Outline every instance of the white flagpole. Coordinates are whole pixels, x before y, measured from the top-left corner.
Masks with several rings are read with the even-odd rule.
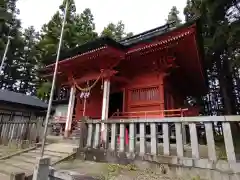
[[[7,44],[5,48],[4,54],[2,58],[2,61],[0,67],[0,74],[3,74],[5,73],[2,73],[3,67],[6,57],[9,47],[10,43],[12,37],[10,36],[8,36]]]
[[[65,9],[64,20],[63,18],[61,33],[58,47],[56,60],[55,63],[55,67],[53,77],[51,90],[50,95],[48,106],[47,112],[45,120],[44,134],[43,135],[41,151],[41,157],[43,157],[44,153],[45,144],[47,133],[47,131],[51,110],[53,98],[55,86],[56,78],[58,68],[58,64],[60,55],[60,52],[62,44],[63,35],[65,23],[67,15],[68,6],[69,4],[68,0],[66,2]]]

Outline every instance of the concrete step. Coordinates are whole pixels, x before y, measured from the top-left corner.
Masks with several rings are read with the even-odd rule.
[[[45,150],[44,153],[44,154],[49,152],[50,153],[58,153],[64,156],[71,154],[73,152],[68,153],[70,152],[64,152],[56,150],[52,150],[48,149],[49,150]],[[40,149],[36,149],[31,151],[32,153],[32,151],[35,152],[40,153]]]
[[[35,164],[30,163],[18,160],[19,159],[6,159],[8,160],[4,160],[4,164],[12,165],[13,166],[18,167],[23,170],[32,170]]]
[[[10,180],[10,176],[12,173],[17,174],[21,173],[25,173],[25,175],[30,177],[32,174],[37,161],[37,158],[40,157],[40,148],[36,148],[38,149],[31,150],[27,152],[24,152],[18,155],[13,156],[8,159],[2,160],[0,162],[0,180]],[[60,160],[65,157],[69,156],[74,150],[77,146],[75,145],[64,143],[55,143],[53,144],[47,145],[45,149],[44,155],[50,157],[51,159],[51,163],[54,163]]]
[[[44,156],[47,156],[52,157],[50,156],[61,157],[59,158],[64,157],[65,157],[71,154],[69,153],[55,152],[46,150],[45,152],[44,150]],[[40,154],[40,151],[38,150],[34,150],[36,151],[32,151],[28,152],[31,153]]]
[[[53,143],[55,144],[51,144],[47,146],[46,146],[45,150],[52,151],[54,151],[62,153],[72,153],[74,149],[75,148],[79,147],[76,145],[64,143]]]
[[[44,151],[44,156],[48,156],[52,158],[53,157],[61,159],[62,157],[62,156],[56,153],[45,153]],[[37,152],[29,152],[25,154],[32,156],[33,157],[38,157],[41,155]]]
[[[10,175],[8,175],[0,173],[0,180],[11,180],[10,177],[11,179]]]
[[[27,153],[29,152],[25,153],[22,153],[21,156],[25,158],[34,162],[36,162],[38,157],[40,157],[40,154],[32,153]],[[51,156],[50,155],[51,161],[52,162],[50,163],[55,162],[61,159],[61,157]]]
[[[0,173],[7,175],[11,175],[13,173],[17,173],[30,172],[26,170],[24,170],[20,169],[22,168],[17,167],[7,164],[4,163],[4,161],[0,161]]]
[[[16,160],[21,161],[32,164],[34,165],[37,161],[37,159],[35,158],[27,157],[19,155],[18,156],[14,156],[10,158],[13,160]]]

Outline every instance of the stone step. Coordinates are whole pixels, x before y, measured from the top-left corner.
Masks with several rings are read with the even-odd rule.
[[[33,168],[35,164],[22,161],[21,161],[17,159],[8,159],[3,161],[5,162],[3,163],[10,165],[17,167],[18,167],[23,170],[30,170],[30,172]]]
[[[8,175],[0,173],[0,180],[11,180],[11,179],[10,175]]]
[[[17,160],[32,164],[34,165],[37,161],[37,159],[35,158],[27,157],[19,155],[18,156],[14,156],[10,158],[13,160]]]
[[[25,170],[20,169],[22,168],[17,167],[7,164],[4,163],[4,161],[0,161],[0,173],[7,175],[10,175],[14,173],[22,173],[27,171]]]
[[[45,150],[52,151],[54,151],[62,153],[72,153],[74,149],[75,148],[79,147],[76,145],[64,143],[53,143],[55,144],[51,144],[45,147]]]
[[[61,152],[53,151],[46,150],[45,152],[44,150],[44,155],[47,156],[53,156],[64,157],[69,155],[70,153]],[[40,154],[40,150],[34,150],[29,152],[33,153],[32,152],[39,154]]]
[[[62,154],[51,152],[53,153],[44,152],[44,156],[48,156],[52,158],[52,157],[61,158],[63,157]],[[27,154],[33,156],[31,157],[36,157],[40,156],[40,153],[38,152],[34,152],[32,151],[25,154]]]
[[[39,156],[40,158],[40,154],[32,153],[25,153],[21,154],[21,156],[29,159],[34,159],[35,163],[36,161],[36,160]],[[61,157],[57,157],[51,156],[50,159],[51,157],[51,162],[56,162],[56,161],[61,159]]]

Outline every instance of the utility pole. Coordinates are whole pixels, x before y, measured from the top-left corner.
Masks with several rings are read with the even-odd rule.
[[[51,90],[50,94],[50,98],[49,99],[47,112],[45,120],[44,134],[43,135],[41,151],[41,157],[43,157],[44,153],[45,143],[47,134],[47,130],[50,116],[52,105],[53,98],[55,86],[57,73],[58,69],[58,65],[62,43],[64,28],[67,15],[68,5],[69,7],[69,1],[67,0],[66,1],[64,16],[64,20],[63,18],[61,33],[58,47],[56,61],[55,60],[55,65],[53,77]]]

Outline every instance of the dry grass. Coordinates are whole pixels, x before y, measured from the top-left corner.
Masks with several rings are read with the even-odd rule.
[[[179,177],[177,177],[173,174],[169,172],[162,166],[161,166],[154,168],[148,168],[138,167],[132,164],[126,165],[115,164],[105,163],[99,163],[87,161],[74,160],[72,161],[67,161],[57,165],[56,166],[57,169],[68,170],[78,172],[78,173],[93,177],[99,180],[200,180],[200,178],[198,177],[194,177],[187,179],[183,179]]]

